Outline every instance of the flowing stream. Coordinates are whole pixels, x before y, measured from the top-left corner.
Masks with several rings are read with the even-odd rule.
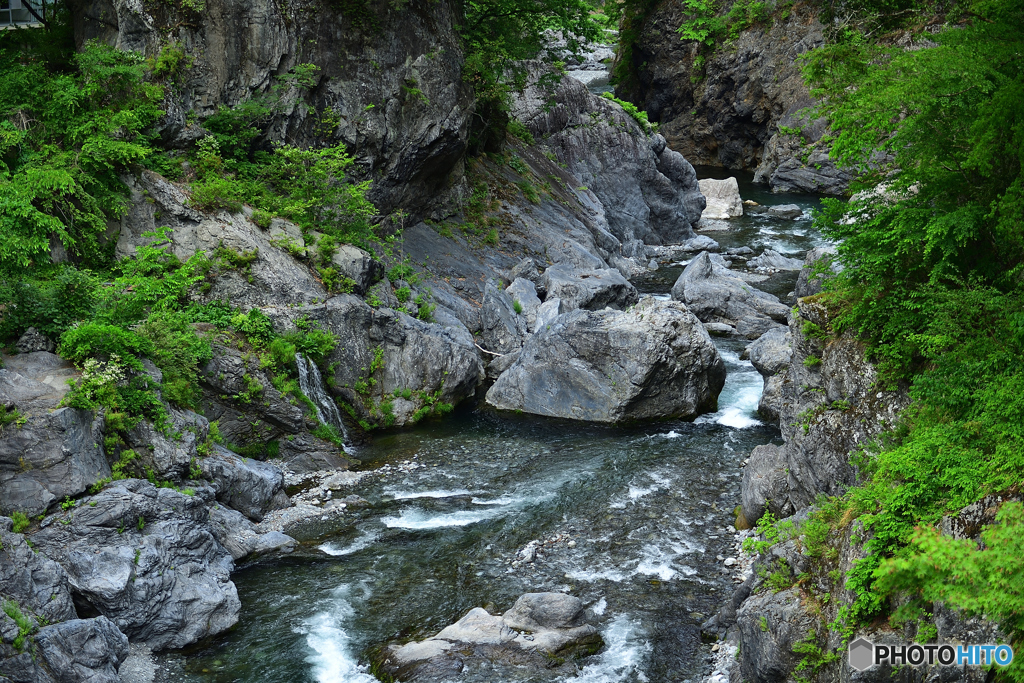
[[[479,605],[500,614],[525,592],[568,591],[590,606],[607,646],[583,662],[573,680],[588,683],[698,681],[706,673],[711,647],[700,642],[699,626],[735,588],[733,571],[716,558],[732,555],[734,510],[740,501],[741,464],[755,445],[781,442],[777,429],[761,424],[755,412],[763,381],[749,362],[739,360],[746,340],[717,339],[728,373],[717,411],[691,422],[668,421],[618,428],[495,413],[472,406],[411,431],[383,434],[355,454],[372,473],[353,489],[338,492],[339,498],[357,492],[369,505],[349,509],[343,521],[290,556],[241,568],[234,576],[243,605],[241,622],[231,631],[189,650],[160,658],[176,681],[372,683],[365,665],[369,649],[386,641],[428,637]],[[738,220],[735,231],[710,234],[726,246],[770,246],[794,257],[820,243],[807,220],[790,221],[755,217]],[[565,673],[538,674],[488,663],[468,666],[459,682],[565,681]],[[665,296],[682,265],[662,269],[637,285],[645,292]],[[758,196],[745,177],[742,191],[763,203],[815,205],[816,197]],[[555,539],[532,563],[519,562],[516,554],[531,542]],[[795,272],[763,284],[784,296],[792,289]]]

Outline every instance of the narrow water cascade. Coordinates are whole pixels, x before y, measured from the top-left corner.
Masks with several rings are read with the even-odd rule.
[[[312,402],[319,420],[323,423],[333,426],[347,444],[348,435],[337,405],[325,389],[319,368],[302,353],[296,353],[296,364],[298,369],[300,389]]]

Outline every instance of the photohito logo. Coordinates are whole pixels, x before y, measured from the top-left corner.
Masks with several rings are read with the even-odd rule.
[[[904,665],[918,666],[926,664],[981,666],[996,665],[1004,667],[1012,663],[1014,655],[1012,647],[1004,644],[959,645],[943,644],[876,645],[864,638],[859,638],[849,643],[849,663],[854,670],[863,671],[879,664]]]

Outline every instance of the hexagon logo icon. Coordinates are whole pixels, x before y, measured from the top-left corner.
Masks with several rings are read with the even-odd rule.
[[[859,638],[849,643],[849,663],[852,668],[858,671],[863,671],[873,666],[873,653],[874,647],[872,643],[864,638]]]

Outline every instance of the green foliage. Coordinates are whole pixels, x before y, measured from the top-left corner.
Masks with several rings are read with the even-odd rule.
[[[1015,501],[1003,504],[997,515],[997,523],[982,531],[983,550],[974,541],[945,537],[932,527],[920,527],[914,534],[909,548],[898,556],[882,563],[874,573],[877,590],[883,593],[908,592],[915,598],[929,602],[940,601],[964,610],[971,614],[984,616],[997,621],[1015,646],[1024,638],[1024,565],[1020,562],[1024,554],[1024,506]],[[1006,672],[1013,681],[1024,681],[1024,666],[1016,660]]]
[[[90,42],[74,57],[72,68],[64,73],[48,74],[47,65],[9,48],[0,49],[0,139],[0,271],[22,271],[48,261],[52,234],[67,251],[90,265],[104,262],[107,257],[103,238],[109,221],[125,214],[127,192],[118,175],[131,165],[143,161],[151,152],[143,131],[161,115],[158,105],[164,95],[161,87],[145,82],[145,64],[141,56]]]
[[[23,416],[16,407],[10,408],[0,404],[0,429],[8,425],[13,423],[19,426],[23,425],[26,420],[27,422],[27,417]]]
[[[610,92],[604,92],[602,97],[613,101],[621,106],[627,114],[629,114],[640,126],[643,131],[648,134],[654,134],[657,130],[657,125],[649,122],[647,112],[639,110],[635,105],[627,101],[616,98]]]
[[[523,310],[523,307],[519,300],[514,300],[513,305],[514,310],[516,314],[522,314]]]
[[[510,118],[508,125],[508,130],[510,134],[524,142],[526,144],[531,146],[535,144],[535,140],[532,134],[524,124],[515,118]]]
[[[28,517],[23,512],[17,511],[13,511],[10,516],[13,522],[13,525],[12,529],[14,533],[21,533],[27,529],[30,523]]]
[[[3,600],[3,612],[17,624],[19,632],[12,643],[15,650],[20,651],[24,649],[25,641],[26,637],[38,630],[38,624],[30,617],[25,615],[21,610],[17,602],[13,600]]]

